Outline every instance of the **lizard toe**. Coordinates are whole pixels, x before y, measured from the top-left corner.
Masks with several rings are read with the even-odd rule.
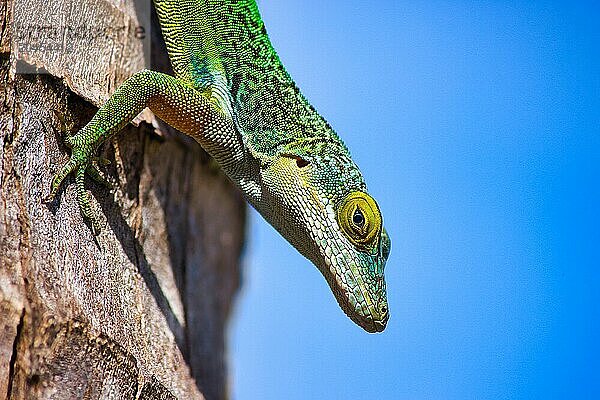
[[[54,176],[51,183],[50,188],[50,192],[43,200],[43,202],[48,203],[53,201],[64,179],[72,172],[77,168],[77,163],[72,159],[70,159]]]
[[[91,167],[79,167],[76,173],[76,184],[77,198],[81,213],[83,217],[86,221],[90,222],[92,231],[95,237],[99,234],[101,230],[101,225],[97,216],[94,212],[92,208],[90,197],[86,190],[84,185],[85,175],[86,171]]]
[[[101,185],[109,189],[109,190],[112,189],[112,185],[103,175],[99,170],[95,163],[89,166],[88,166],[85,172],[95,181]]]

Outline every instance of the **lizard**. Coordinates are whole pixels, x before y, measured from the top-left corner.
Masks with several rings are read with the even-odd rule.
[[[74,135],[65,137],[66,145],[71,148],[70,159],[54,174],[46,201],[53,201],[65,178],[74,173],[77,200],[84,220],[89,222],[93,234],[97,236],[101,228],[84,185],[86,175],[104,184],[109,184],[99,170],[95,153],[100,145],[114,136],[146,107],[171,126],[195,139],[208,154],[214,158],[231,181],[240,189],[243,196],[283,237],[318,268],[327,282],[341,308],[351,320],[368,332],[383,332],[389,317],[384,270],[390,252],[391,242],[378,204],[368,192],[363,176],[340,137],[303,95],[284,67],[269,38],[255,0],[153,0],[173,70],[174,76],[145,69],[134,74],[121,84],[87,124]]]

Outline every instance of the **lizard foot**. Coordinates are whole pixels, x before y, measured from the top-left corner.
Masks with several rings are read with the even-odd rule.
[[[90,221],[92,231],[95,237],[100,233],[101,227],[99,220],[92,209],[90,198],[84,186],[85,174],[88,173],[92,179],[109,188],[111,187],[110,183],[102,176],[97,167],[98,164],[106,165],[109,161],[104,159],[92,156],[93,148],[90,146],[75,144],[73,147],[72,154],[69,160],[54,176],[51,183],[50,192],[43,201],[48,203],[53,201],[62,183],[66,177],[72,173],[75,173],[77,198],[81,212],[85,220]]]

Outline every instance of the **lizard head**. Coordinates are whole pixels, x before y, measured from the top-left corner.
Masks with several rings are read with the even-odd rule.
[[[263,170],[262,176],[264,187],[262,206],[257,207],[269,222],[302,254],[314,263],[324,276],[343,311],[357,324],[369,332],[380,332],[384,330],[389,316],[384,275],[384,267],[390,251],[390,239],[384,227],[381,212],[375,200],[367,193],[364,181],[358,168],[351,159],[343,145],[306,140],[301,144],[297,142],[282,149]]]

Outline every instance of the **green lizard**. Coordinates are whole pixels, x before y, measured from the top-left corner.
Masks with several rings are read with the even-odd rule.
[[[83,217],[90,221],[95,235],[100,229],[84,185],[85,174],[101,182],[106,182],[97,169],[95,153],[99,145],[116,134],[146,107],[170,125],[191,136],[218,162],[226,174],[241,190],[248,202],[302,254],[314,263],[326,279],[343,311],[356,323],[369,332],[383,331],[389,318],[384,275],[384,267],[390,251],[390,243],[378,205],[367,191],[362,175],[340,138],[303,96],[283,66],[271,44],[254,0],[153,0],[176,77],[143,69],[122,84],[83,129],[65,140],[72,150],[70,160],[54,175],[47,201],[52,201],[65,177],[74,172],[78,199]]]

